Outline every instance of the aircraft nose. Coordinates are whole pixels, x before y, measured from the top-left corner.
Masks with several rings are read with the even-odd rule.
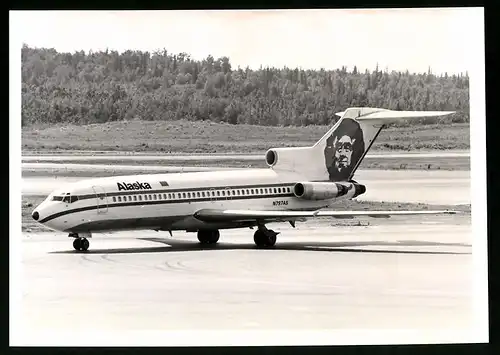
[[[39,213],[36,211],[35,210],[32,214],[32,218],[36,221],[38,221],[39,217]]]

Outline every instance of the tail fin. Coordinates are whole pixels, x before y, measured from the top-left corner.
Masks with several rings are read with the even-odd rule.
[[[351,180],[355,172],[385,125],[403,119],[440,116],[452,114],[454,111],[395,111],[377,108],[350,108],[343,112],[337,113],[341,117],[331,129],[317,142],[312,147],[290,148],[278,148],[269,150],[266,155],[266,162],[275,169],[293,171],[312,180],[321,181],[346,181]]]

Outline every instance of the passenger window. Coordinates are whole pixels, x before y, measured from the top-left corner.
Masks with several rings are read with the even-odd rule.
[[[186,193],[184,193],[182,194],[183,198],[186,198]]]
[[[142,202],[142,195],[140,195],[138,197],[140,202],[141,200]]]
[[[137,195],[134,195],[134,201],[137,201]]]
[[[203,190],[201,194],[202,194],[202,197],[205,197],[205,192]]]
[[[220,191],[217,191],[217,196],[220,196]]]
[[[235,190],[232,190],[232,195],[234,196],[236,194]]]
[[[114,197],[112,198],[113,202],[116,202],[116,197]]]
[[[276,194],[277,193],[277,189],[275,187],[274,189],[274,193]]]
[[[120,201],[121,203],[121,196],[119,196],[117,198],[119,203]]]
[[[165,194],[163,195],[165,200],[167,199],[167,194]]]

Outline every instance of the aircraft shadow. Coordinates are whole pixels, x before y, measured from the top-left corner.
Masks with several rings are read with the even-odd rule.
[[[259,250],[268,252],[288,250],[289,251],[307,251],[326,252],[373,253],[422,254],[449,254],[453,255],[460,254],[471,254],[471,252],[427,251],[383,249],[371,249],[366,247],[380,246],[393,247],[451,246],[470,247],[470,244],[460,243],[446,243],[414,241],[388,242],[379,242],[375,241],[363,242],[296,242],[287,242],[277,243],[273,248],[261,248],[249,243],[228,243],[220,242],[215,245],[204,245],[194,241],[177,240],[164,238],[137,238],[140,240],[161,243],[167,246],[149,247],[125,248],[99,249],[91,249],[82,253],[87,254],[130,254],[153,253],[188,252],[215,250],[219,251],[226,250]],[[58,251],[50,252],[53,254],[83,254],[74,250],[67,251]],[[364,247],[359,249],[354,249],[354,247]]]

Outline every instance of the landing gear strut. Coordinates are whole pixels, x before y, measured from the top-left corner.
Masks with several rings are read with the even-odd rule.
[[[276,235],[280,233],[278,233],[266,228],[264,225],[260,225],[258,229],[254,234],[254,240],[255,244],[259,247],[271,247],[275,245],[277,239]]]
[[[73,246],[75,250],[80,251],[87,251],[89,247],[90,242],[86,239],[88,238],[81,237],[76,233],[71,233],[70,232],[69,237],[75,238],[73,242]]]
[[[199,230],[197,235],[199,240],[201,244],[214,244],[218,242],[220,235],[219,231],[217,230]]]

